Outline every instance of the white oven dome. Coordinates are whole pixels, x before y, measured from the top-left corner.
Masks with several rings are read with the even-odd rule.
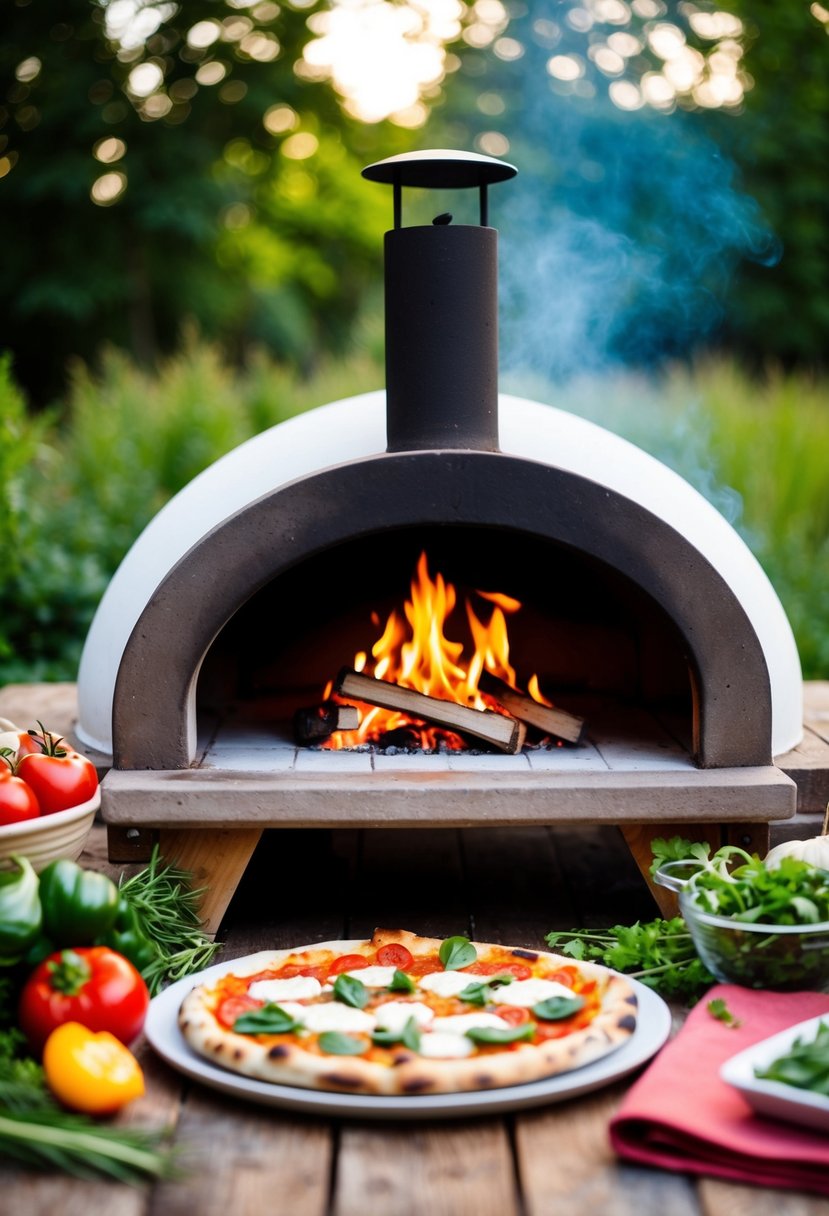
[[[216,461],[173,497],[144,529],[122,561],[99,604],[85,642],[78,675],[78,719],[74,731],[81,745],[109,755],[112,750],[112,703],[118,668],[132,629],[163,578],[195,543],[233,514],[274,489],[327,468],[386,452],[386,391],[380,390],[321,406],[275,426],[249,440]],[[769,672],[772,715],[772,754],[777,757],[795,747],[802,737],[802,675],[796,644],[788,618],[765,572],[738,533],[698,491],[672,470],[631,443],[589,421],[548,405],[503,394],[499,395],[499,440],[501,452],[577,474],[609,489],[647,509],[682,535],[717,571],[740,602],[758,637]]]

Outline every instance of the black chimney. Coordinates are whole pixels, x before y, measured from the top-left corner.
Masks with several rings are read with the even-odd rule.
[[[488,226],[488,184],[512,178],[518,170],[505,162],[477,154],[446,150],[429,150],[392,157],[364,168],[363,177],[394,186],[394,229],[385,234],[385,322],[387,414],[387,448],[389,452],[447,448],[498,451],[498,373],[497,230]],[[435,189],[478,187],[480,199],[480,225],[456,225],[446,212],[426,226],[402,227],[402,186]]]

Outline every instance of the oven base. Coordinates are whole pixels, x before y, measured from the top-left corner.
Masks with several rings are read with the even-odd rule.
[[[144,861],[157,840],[163,857],[190,872],[204,893],[201,910],[206,930],[214,935],[265,828],[371,828],[509,826],[540,824],[611,824],[619,827],[663,917],[677,915],[676,897],[653,883],[649,870],[653,837],[678,835],[709,841],[714,848],[731,842],[764,856],[769,844],[769,822],[789,818],[795,814],[797,786],[774,765],[762,768],[695,770],[691,781],[687,772],[668,770],[557,774],[554,782],[530,773],[463,771],[377,775],[339,773],[335,781],[321,773],[278,774],[214,770],[110,770],[102,783],[102,816],[108,827],[110,861]]]

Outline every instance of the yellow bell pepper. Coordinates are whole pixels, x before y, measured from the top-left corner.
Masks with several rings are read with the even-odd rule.
[[[70,1109],[94,1115],[104,1115],[113,1113],[145,1092],[144,1077],[140,1066],[128,1048],[109,1032],[92,1032],[78,1022],[66,1022],[52,1031],[45,1043],[42,1061],[47,1084],[57,1099]]]

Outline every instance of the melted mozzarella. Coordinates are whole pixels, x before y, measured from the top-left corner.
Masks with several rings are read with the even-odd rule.
[[[435,1032],[447,1033],[453,1035],[464,1036],[469,1029],[482,1027],[487,1028],[504,1029],[508,1028],[508,1023],[496,1014],[481,1011],[472,1013],[435,1018],[432,1027]]]
[[[284,1000],[301,1000],[318,996],[322,990],[322,986],[316,978],[307,976],[297,976],[289,979],[276,979],[255,981],[249,985],[248,993],[252,998],[272,1003],[282,1004]]]
[[[559,982],[538,978],[532,978],[495,988],[492,992],[492,1001],[496,1004],[529,1008],[539,1002],[555,997],[573,998],[574,994],[572,990]]]
[[[456,996],[473,982],[477,982],[481,977],[466,975],[454,970],[430,973],[422,977],[418,982],[421,989],[434,992],[438,995],[444,997]]]
[[[387,987],[392,981],[396,968],[392,966],[369,966],[362,969],[346,972],[350,977],[358,979],[367,987],[374,988]]]
[[[471,1040],[461,1035],[441,1032],[423,1034],[420,1041],[420,1053],[423,1057],[438,1059],[461,1058],[469,1056],[474,1050],[474,1046]]]
[[[365,1011],[334,1001],[325,1003],[306,1006],[304,1010],[304,1025],[309,1031],[320,1033],[328,1031],[349,1032],[369,1032],[374,1029],[375,1019],[373,1015]]]
[[[409,1019],[414,1018],[416,1025],[422,1027],[430,1025],[434,1017],[433,1011],[427,1006],[421,1002],[389,1001],[375,1008],[374,1013],[378,1026],[396,1033],[402,1031]]]

